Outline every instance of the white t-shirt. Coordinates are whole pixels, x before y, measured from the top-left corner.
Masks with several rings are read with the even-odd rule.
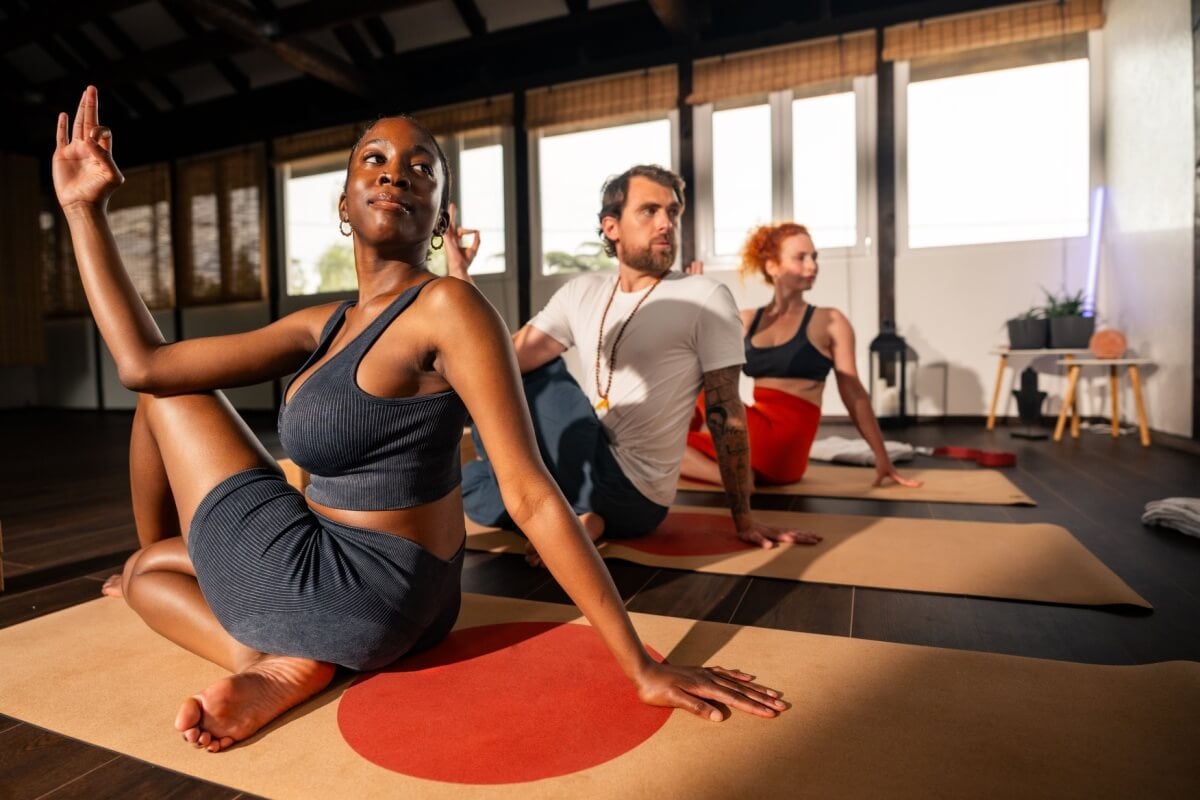
[[[621,338],[616,355],[616,367],[608,395],[609,409],[596,411],[608,435],[610,449],[625,475],[648,499],[665,506],[673,502],[692,409],[701,388],[703,373],[744,363],[742,325],[733,295],[723,284],[706,277],[670,272],[644,301]],[[594,407],[608,380],[612,347],[620,329],[647,290],[628,293],[617,290],[606,318],[598,388],[596,384],[595,367],[601,317],[618,276],[614,273],[582,275],[561,287],[529,323],[568,348],[578,346],[583,373],[582,388]]]

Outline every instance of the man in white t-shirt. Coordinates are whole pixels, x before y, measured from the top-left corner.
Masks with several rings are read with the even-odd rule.
[[[750,511],[751,476],[745,418],[737,387],[744,354],[740,316],[729,289],[713,279],[670,271],[676,256],[676,234],[683,207],[683,180],[658,166],[637,166],[605,183],[599,227],[608,253],[618,258],[618,272],[580,275],[559,289],[543,310],[514,335],[514,344],[541,453],[549,469],[591,536],[633,537],[647,534],[660,524],[674,498],[690,420],[698,392],[704,388],[707,424],[713,436],[723,481],[739,537],[768,548],[778,541],[812,543],[821,538],[756,523]],[[477,436],[474,443],[480,459],[463,465],[464,507],[476,523],[511,527],[493,470]],[[569,374],[560,356],[576,346],[587,377],[580,386]]]

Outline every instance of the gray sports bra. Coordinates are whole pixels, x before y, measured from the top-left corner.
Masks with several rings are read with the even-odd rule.
[[[379,510],[407,508],[440,499],[461,482],[459,446],[467,411],[454,390],[424,396],[387,398],[370,395],[357,385],[356,376],[360,361],[387,327],[410,305],[428,282],[402,292],[364,331],[304,381],[289,402],[282,404],[278,419],[279,439],[293,461],[312,475],[307,494],[312,500],[327,506],[350,510]],[[324,355],[354,301],[341,304],[324,328],[317,348],[287,385],[285,399],[293,381]]]

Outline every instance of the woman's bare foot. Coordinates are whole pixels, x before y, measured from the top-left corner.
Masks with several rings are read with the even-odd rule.
[[[594,544],[603,534],[605,529],[605,523],[602,517],[593,512],[586,512],[579,516],[580,523]],[[537,567],[543,567],[544,563],[531,542],[527,540],[525,547],[525,559],[530,566]]]
[[[115,574],[108,577],[103,584],[101,590],[102,595],[110,597],[123,598],[123,583],[121,574]]]
[[[239,673],[218,680],[202,692],[184,701],[174,723],[187,742],[212,752],[217,752],[249,737],[278,716],[317,693],[329,684],[335,672],[334,665],[309,659],[279,656],[264,656]]]

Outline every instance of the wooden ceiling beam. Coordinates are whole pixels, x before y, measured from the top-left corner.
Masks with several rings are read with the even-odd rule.
[[[244,93],[250,90],[250,80],[227,55],[210,56],[210,62],[230,87],[237,93]],[[165,4],[163,9],[187,35],[189,42],[197,41],[208,35],[207,31],[189,14],[182,9],[170,4]],[[173,44],[169,46],[172,52],[176,52],[177,46]],[[247,46],[238,43],[239,48],[251,49]],[[213,50],[208,51],[212,53],[217,51]]]
[[[380,15],[395,10],[426,4],[432,0],[311,0],[309,2],[281,9],[272,21],[277,27],[278,37],[285,38],[306,34]]]
[[[395,52],[395,41],[389,29],[381,18],[377,16],[364,18],[363,23],[368,34],[374,42],[377,48],[385,57],[390,56]]]
[[[81,82],[85,84],[93,70],[101,69],[111,62],[93,41],[81,30],[68,28],[58,32],[54,38],[60,38],[78,58],[83,60],[82,69],[77,69],[76,74]],[[158,113],[158,108],[133,82],[121,88],[120,93],[124,101],[128,103],[136,116],[143,117]]]
[[[473,0],[453,0],[456,10],[471,34],[476,37],[485,36],[488,32],[486,20]]]
[[[283,63],[349,93],[364,96],[369,93],[368,83],[354,67],[335,55],[318,46],[299,38],[285,40],[277,37],[269,22],[258,17],[245,6],[233,0],[164,0],[186,10],[198,19],[204,21],[247,44],[268,49]]]
[[[138,53],[140,48],[112,18],[107,16],[97,18],[94,23],[102,35],[108,39],[121,54],[123,58],[127,58]],[[183,105],[184,100],[181,91],[164,75],[158,72],[147,75],[147,79],[155,89],[172,108]]]
[[[339,44],[346,52],[357,67],[368,70],[372,69],[375,58],[366,43],[353,24],[335,26],[333,33]]]

